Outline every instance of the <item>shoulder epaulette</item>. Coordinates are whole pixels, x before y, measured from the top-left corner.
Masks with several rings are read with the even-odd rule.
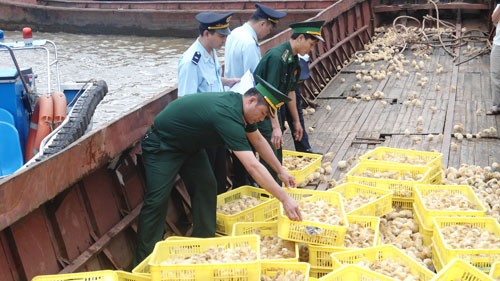
[[[201,57],[201,53],[198,51],[196,51],[193,56],[191,62],[196,65],[197,65]]]
[[[290,53],[288,49],[285,49],[281,56],[283,61],[286,62],[288,61],[289,53]]]

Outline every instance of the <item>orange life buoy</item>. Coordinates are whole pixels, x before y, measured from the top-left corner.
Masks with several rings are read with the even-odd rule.
[[[40,147],[41,142],[51,131],[51,126],[53,118],[53,103],[52,96],[48,94],[39,97],[37,102],[33,113],[31,118],[30,125],[29,133],[27,142],[25,154],[25,161],[30,160],[38,151]]]
[[[53,124],[52,131],[56,128],[64,121],[66,117],[66,113],[67,105],[66,96],[61,92],[54,92],[53,94],[52,92],[53,110],[53,121],[52,119]]]

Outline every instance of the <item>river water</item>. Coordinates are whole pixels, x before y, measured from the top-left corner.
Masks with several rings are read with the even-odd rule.
[[[179,56],[190,46],[195,39],[175,38],[160,38],[129,36],[101,35],[82,35],[63,33],[34,33],[32,38],[52,40],[57,46],[61,82],[72,81],[88,81],[89,79],[104,80],[108,86],[108,93],[98,107],[93,119],[93,125],[94,129],[119,118],[145,101],[154,97],[163,90],[177,86],[177,64]],[[37,92],[42,93],[47,92],[46,57],[44,52],[40,51],[36,54],[18,51],[16,55],[22,68],[33,65],[34,72],[38,74]],[[21,32],[4,31],[5,41],[11,41],[22,40]],[[12,63],[6,53],[2,51],[0,61],[0,68],[12,68]]]

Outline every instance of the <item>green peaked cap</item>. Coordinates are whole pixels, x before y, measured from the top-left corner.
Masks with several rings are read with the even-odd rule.
[[[325,21],[321,20],[316,20],[318,21],[306,21],[294,23],[289,25],[290,28],[292,28],[294,34],[309,34],[320,40],[324,42],[324,40],[322,36],[321,35],[321,29]]]
[[[266,99],[272,112],[276,111],[280,106],[287,102],[291,101],[291,99],[287,96],[282,93],[277,89],[274,87],[269,83],[261,78],[260,76],[256,75],[257,84],[255,87],[260,94]]]

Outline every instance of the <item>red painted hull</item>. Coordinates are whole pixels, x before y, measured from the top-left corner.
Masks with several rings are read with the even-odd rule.
[[[235,13],[231,22],[232,27],[236,27],[247,21],[251,14],[255,11],[254,2],[216,1],[195,2],[185,1],[170,2],[166,1],[150,2],[134,2],[70,1],[40,1],[36,4],[5,0],[0,0],[0,28],[19,30],[22,26],[30,25],[37,31],[52,32],[57,31],[94,34],[120,34],[129,35],[152,36],[197,37],[198,31],[198,24],[194,19],[196,14],[203,11],[231,11]],[[289,15],[282,19],[275,30],[284,30],[291,23],[308,19],[336,1],[304,1],[296,2],[268,1],[268,5],[286,11]]]

